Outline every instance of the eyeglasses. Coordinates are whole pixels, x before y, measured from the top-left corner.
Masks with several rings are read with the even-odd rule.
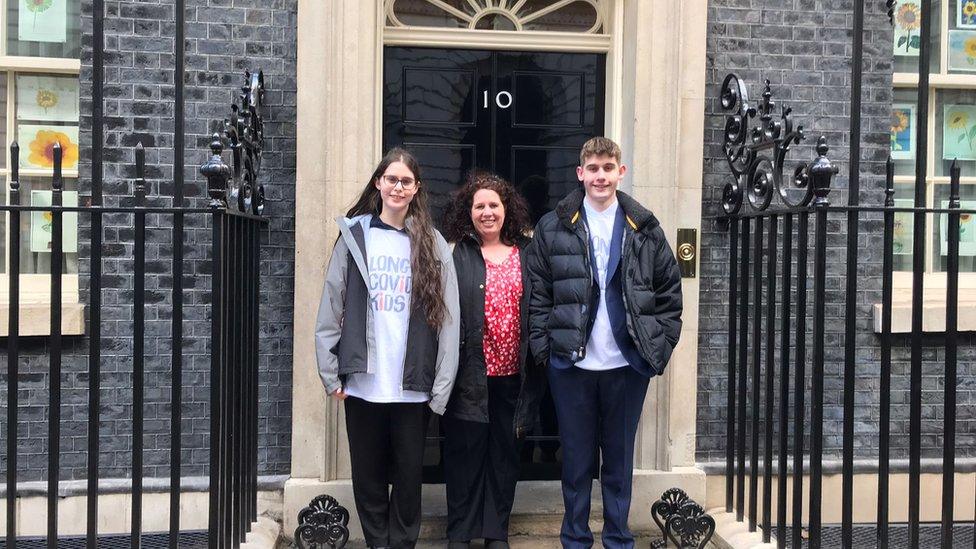
[[[404,190],[410,190],[414,188],[417,183],[413,178],[407,177],[399,177],[392,175],[384,175],[380,177],[389,187],[394,187],[399,183]]]

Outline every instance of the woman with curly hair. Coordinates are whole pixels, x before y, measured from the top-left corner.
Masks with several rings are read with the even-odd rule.
[[[367,544],[371,547],[414,547],[419,534],[421,514],[422,460],[429,409],[443,415],[456,374],[460,318],[458,310],[456,278],[448,244],[433,227],[418,164],[407,151],[396,148],[388,152],[373,173],[357,201],[344,217],[337,218],[340,232],[329,263],[315,331],[317,361],[326,392],[344,404],[351,463],[354,499]]]
[[[484,539],[487,549],[508,547],[508,527],[519,471],[519,439],[524,435],[536,417],[544,376],[541,369],[530,363],[527,340],[529,281],[527,271],[523,266],[530,225],[526,202],[507,181],[491,173],[475,171],[456,194],[446,215],[445,236],[455,244],[453,256],[458,278],[462,328],[458,375],[442,424],[445,437],[443,458],[448,504],[448,536],[450,549],[467,547],[471,539]]]

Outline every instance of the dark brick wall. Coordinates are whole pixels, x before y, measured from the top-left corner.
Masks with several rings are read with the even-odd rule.
[[[704,177],[699,355],[698,460],[707,462],[725,459],[728,286],[728,235],[718,222],[722,187],[731,177],[721,149],[724,119],[717,91],[726,73],[735,72],[749,81],[751,99],[756,100],[761,92],[761,79],[769,79],[778,102],[794,107],[794,120],[806,128],[807,143],[793,151],[787,173],[799,162],[813,159],[812,145],[820,134],[826,135],[831,150],[828,156],[841,168],[829,197],[832,204],[846,204],[848,186],[852,0],[714,0],[709,3],[708,20],[707,85]],[[882,246],[881,222],[879,216],[863,214],[859,221],[858,265],[855,442],[857,458],[870,458],[878,455],[880,342],[872,329],[871,305],[880,302]],[[860,203],[877,205],[883,203],[884,161],[888,154],[892,63],[890,26],[882,3],[867,3],[863,72]],[[842,440],[844,305],[846,277],[846,214],[830,214],[826,287],[825,456],[829,459],[839,457]],[[943,341],[939,335],[926,336],[923,375],[923,456],[941,456],[942,374]],[[892,458],[907,457],[909,348],[905,337],[898,337],[893,350],[892,383]],[[959,391],[959,410],[963,412],[957,447],[962,455],[972,455],[976,442],[976,424],[966,411],[976,399],[970,383],[964,382]],[[972,336],[963,338],[959,374],[961,380],[974,374]],[[812,364],[812,318],[807,319],[807,395]],[[812,277],[808,283],[808,308],[813,309]]]
[[[259,474],[286,474],[290,466],[292,327],[294,268],[294,216],[297,0],[186,0],[185,204],[203,207],[207,188],[197,169],[209,156],[210,134],[220,130],[243,81],[244,69],[263,69],[267,91],[264,106],[265,146],[261,176],[267,192],[271,225],[262,232],[259,460]],[[131,205],[134,145],[141,142],[146,148],[149,202],[169,205],[172,194],[174,115],[174,2],[170,0],[105,2],[105,123],[104,202],[110,205]],[[131,476],[133,225],[131,215],[111,214],[104,221],[102,314],[101,475],[105,478]],[[186,217],[184,282],[183,473],[188,476],[206,474],[209,456],[210,228],[205,214]],[[145,476],[167,476],[169,471],[171,362],[172,216],[150,215],[147,220],[145,456]],[[21,368],[20,479],[37,481],[46,475],[47,441],[48,358],[43,337],[27,343]],[[68,339],[62,378],[62,479],[85,477],[88,385],[87,337]],[[90,191],[92,40],[91,2],[83,1],[83,43],[81,85],[81,193]],[[87,301],[89,221],[84,215],[80,222],[82,300]],[[7,402],[4,383],[0,402]]]

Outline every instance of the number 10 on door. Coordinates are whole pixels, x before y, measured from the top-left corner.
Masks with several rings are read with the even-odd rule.
[[[510,107],[513,101],[513,98],[510,92],[506,91],[499,91],[495,97],[495,104],[502,109],[506,109]],[[483,93],[483,108],[488,108],[489,94],[486,89]]]

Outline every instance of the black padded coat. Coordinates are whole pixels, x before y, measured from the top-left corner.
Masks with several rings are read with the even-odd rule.
[[[565,198],[537,224],[528,256],[532,287],[529,326],[531,352],[538,363],[548,364],[552,355],[572,364],[585,357],[587,340],[595,317],[594,296],[599,289],[592,275],[587,228],[582,216],[584,193],[578,190]],[[680,272],[675,257],[655,216],[627,194],[617,191],[617,199],[627,219],[620,260],[627,329],[640,354],[650,366],[649,377],[663,373],[680,335],[682,304]]]

